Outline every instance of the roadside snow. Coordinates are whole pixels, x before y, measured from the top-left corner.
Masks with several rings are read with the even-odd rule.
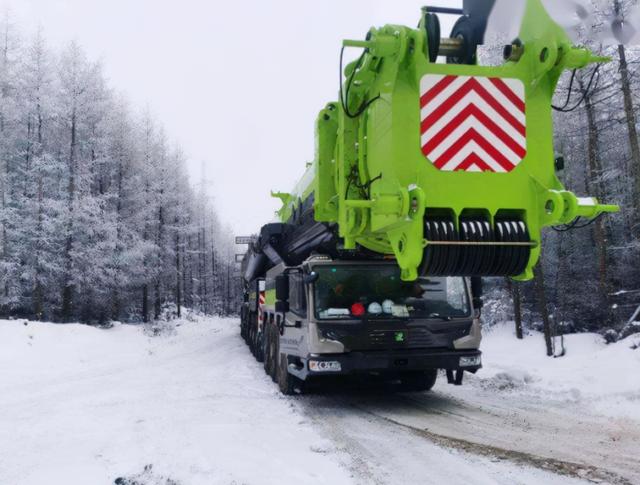
[[[349,474],[332,457],[318,451],[331,446],[309,424],[305,424],[253,360],[237,335],[237,324],[228,320],[203,320],[196,323],[183,322],[176,335],[149,337],[138,327],[122,325],[106,330],[75,324],[61,325],[0,320],[0,484],[21,485],[62,484],[67,485],[112,484],[118,477],[123,485],[132,483],[172,485],[217,484],[349,483]]]
[[[640,334],[632,335],[620,341],[607,345],[601,335],[589,333],[565,335],[564,340],[566,355],[558,358],[546,357],[543,334],[531,331],[521,342],[515,338],[513,323],[508,322],[485,329],[482,345],[484,368],[475,376],[483,387],[519,392],[546,393],[571,401],[580,402],[589,406],[596,412],[615,417],[628,417],[640,420]],[[560,346],[560,340],[556,338],[556,345]]]

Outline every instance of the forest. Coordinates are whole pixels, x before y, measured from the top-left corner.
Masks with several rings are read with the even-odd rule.
[[[235,270],[232,234],[219,221],[204,180],[195,185],[190,182],[183,150],[174,144],[149,109],[139,112],[131,107],[127,99],[109,86],[100,63],[91,61],[75,41],[58,53],[48,48],[43,31],[26,36],[7,13],[0,23],[0,316],[59,321],[107,322],[111,320],[144,321],[180,314],[185,307],[206,313],[227,314],[237,311],[232,303],[239,292]]]
[[[514,320],[536,327],[545,324],[555,335],[578,331],[599,331],[612,340],[637,332],[638,311],[640,303],[640,121],[640,49],[636,46],[616,45],[588,32],[581,31],[583,42],[598,54],[612,58],[610,62],[563,75],[555,100],[555,143],[559,177],[569,189],[581,195],[595,196],[604,202],[621,205],[619,213],[598,218],[592,225],[580,223],[547,231],[543,239],[543,258],[537,269],[535,282],[493,281],[491,296],[485,316],[489,321]],[[635,2],[624,0],[608,0],[597,4],[593,28],[594,32],[614,15],[623,20]],[[491,57],[495,54],[488,49],[487,56]]]

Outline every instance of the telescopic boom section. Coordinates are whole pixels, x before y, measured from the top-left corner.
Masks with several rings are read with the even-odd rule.
[[[278,240],[280,257],[286,262],[293,243],[300,257],[318,249],[313,246],[331,246],[337,253],[386,255],[395,258],[406,281],[422,275],[455,276],[507,276],[520,280],[531,279],[540,254],[541,231],[544,227],[574,224],[580,218],[590,220],[619,207],[599,204],[595,198],[579,197],[565,189],[557,176],[553,144],[552,99],[560,76],[565,70],[580,69],[606,60],[572,44],[565,31],[551,19],[540,0],[527,0],[520,36],[505,48],[505,64],[495,67],[478,65],[476,51],[483,40],[493,1],[467,2],[449,38],[441,38],[438,14],[456,13],[425,7],[418,29],[392,25],[370,30],[365,40],[344,41],[344,46],[363,49],[359,59],[341,68],[340,101],[330,103],[320,112],[316,126],[316,156],[298,186],[289,194],[276,194],[284,203],[279,215],[283,237]],[[258,252],[269,244],[266,237],[256,247]],[[436,62],[446,56],[446,63]]]

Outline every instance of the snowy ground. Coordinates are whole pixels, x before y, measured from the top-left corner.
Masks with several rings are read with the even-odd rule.
[[[566,338],[566,356],[558,359],[546,358],[543,336],[534,332],[523,341],[516,341],[510,325],[500,325],[485,333],[483,345],[485,367],[475,376],[467,376],[463,387],[447,386],[442,376],[432,392],[426,394],[365,396],[354,393],[334,396],[308,397],[311,404],[323,410],[352,408],[344,419],[332,426],[338,428],[354,421],[355,413],[378,424],[395,424],[437,443],[476,454],[528,465],[584,478],[588,482],[611,483],[640,483],[640,348],[633,348],[640,339],[640,334],[607,346],[598,335],[573,335]],[[385,460],[371,458],[368,465],[385,468]]]
[[[513,325],[504,324],[485,331],[485,339],[482,345],[485,367],[479,375],[483,387],[517,391],[524,394],[561,399],[590,408],[592,411],[612,417],[628,417],[640,420],[640,332],[616,343],[607,345],[601,335],[588,333],[568,335],[564,337],[565,356],[556,359],[546,357],[543,336],[537,332],[531,332],[521,341],[514,339]],[[556,344],[558,353],[561,343],[557,337]]]
[[[568,357],[554,360],[541,357],[539,335],[514,347],[507,327],[494,330],[484,343],[486,369],[460,389],[439,382],[432,393],[407,395],[331,393],[289,398],[281,397],[240,340],[236,321],[215,319],[184,321],[174,330],[154,336],[139,327],[120,325],[104,330],[84,326],[0,321],[0,484],[99,485],[281,484],[511,483],[588,483],[577,476],[597,482],[640,483],[640,400],[640,350],[630,350],[631,340],[606,347],[591,336],[578,336],[568,343]]]

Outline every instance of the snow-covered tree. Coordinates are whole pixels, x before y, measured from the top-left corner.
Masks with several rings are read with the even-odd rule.
[[[107,84],[100,64],[89,60],[78,43],[72,43],[58,55],[47,48],[42,31],[23,41],[8,15],[0,21],[0,312],[5,315],[21,315],[37,318],[97,322],[110,319],[151,320],[169,312],[181,313],[185,305],[204,312],[236,311],[236,307],[221,299],[238,297],[237,288],[226,293],[216,288],[234,265],[227,251],[230,233],[223,233],[212,205],[204,191],[192,189],[186,170],[187,159],[180,147],[172,146],[162,127],[147,110],[140,115],[133,113],[123,96],[115,94]]]

